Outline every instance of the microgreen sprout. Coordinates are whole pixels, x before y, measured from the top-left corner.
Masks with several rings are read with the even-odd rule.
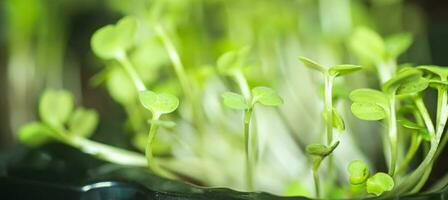
[[[345,129],[345,124],[343,120],[337,112],[333,105],[333,86],[335,77],[346,75],[357,71],[361,69],[361,67],[356,65],[337,65],[327,68],[307,58],[303,57],[299,57],[299,60],[302,61],[305,66],[319,72],[323,74],[324,80],[324,117],[326,124],[326,134],[327,138],[326,142],[328,146],[334,145],[333,136],[333,128],[336,128],[342,131]],[[316,191],[316,195],[319,196],[319,186],[317,177],[316,173],[321,161],[325,156],[315,160],[313,167],[315,185]],[[332,158],[330,154],[329,165],[329,169],[331,173],[332,167]]]
[[[153,141],[157,131],[160,125],[169,124],[173,124],[169,122],[164,122],[159,120],[162,115],[170,113],[176,110],[179,104],[179,100],[174,96],[169,94],[161,93],[157,93],[150,91],[142,91],[139,95],[140,102],[145,108],[152,112],[152,117],[147,141],[145,151],[146,156],[148,163],[148,167],[156,173],[160,175],[165,177],[174,178],[175,176],[169,172],[164,170],[158,166],[153,157],[152,148]]]
[[[22,143],[32,146],[39,146],[51,141],[55,140],[65,144],[79,149],[85,153],[90,154],[100,159],[114,163],[125,165],[138,166],[146,166],[146,160],[137,153],[121,149],[93,141],[88,139],[96,129],[98,122],[98,115],[95,110],[78,107],[74,109],[73,97],[68,91],[62,90],[55,90],[49,89],[44,91],[40,99],[39,106],[39,114],[41,121],[30,122],[22,127],[19,131],[19,138]]]
[[[128,50],[133,47],[137,26],[137,20],[132,17],[126,17],[118,21],[117,25],[108,25],[97,30],[92,37],[91,43],[94,53],[101,58],[106,59],[114,59],[118,61],[126,72],[133,82],[135,87],[139,93],[139,99],[141,104],[152,113],[152,119],[150,120],[150,124],[149,132],[146,144],[145,151],[148,167],[155,173],[161,176],[172,178],[176,178],[173,174],[163,169],[154,161],[152,149],[153,140],[160,125],[171,125],[174,123],[161,121],[160,118],[163,114],[167,114],[176,110],[179,105],[179,101],[178,98],[172,95],[163,93],[156,93],[147,89],[143,82],[137,73],[134,67],[128,58],[127,53]],[[179,59],[175,53],[170,42],[159,27],[158,31],[161,32],[162,39],[168,44],[170,56],[175,58],[176,71],[182,75],[181,78],[182,83],[186,84],[186,79],[185,74],[182,70]],[[127,98],[126,96],[122,98]]]
[[[225,106],[232,109],[244,111],[244,115],[243,119],[244,125],[245,155],[245,169],[247,189],[250,191],[254,190],[254,175],[255,159],[256,155],[255,154],[257,145],[253,138],[255,133],[251,134],[250,130],[252,114],[256,104],[258,103],[267,106],[278,106],[284,103],[283,102],[282,98],[272,89],[268,87],[260,86],[252,89],[248,100],[243,96],[239,94],[231,92],[226,92],[221,95],[222,101]]]

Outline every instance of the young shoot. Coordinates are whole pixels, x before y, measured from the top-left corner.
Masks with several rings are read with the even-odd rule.
[[[118,21],[117,25],[108,25],[101,28],[94,33],[91,39],[91,44],[93,52],[99,57],[106,60],[115,60],[119,62],[130,77],[135,85],[138,91],[145,91],[146,88],[128,57],[127,52],[129,50],[134,46],[137,26],[137,20],[132,17],[126,17]]]
[[[240,110],[244,111],[243,121],[244,125],[245,155],[245,166],[246,184],[249,191],[254,191],[254,171],[256,163],[255,164],[257,142],[253,138],[255,133],[251,134],[250,128],[251,124],[252,113],[254,109],[256,104],[260,104],[266,106],[278,106],[284,103],[282,99],[272,88],[260,86],[252,89],[248,100],[243,96],[239,94],[231,92],[226,92],[221,95],[222,101],[225,106],[232,109],[236,110]]]
[[[44,91],[39,103],[39,114],[41,121],[31,122],[23,126],[19,131],[19,138],[22,143],[35,147],[55,140],[78,149],[86,153],[106,161],[122,165],[141,166],[146,166],[146,160],[140,154],[96,142],[88,139],[94,132],[98,123],[98,114],[94,110],[82,108],[74,108],[73,99],[72,95],[68,91],[62,90],[53,90],[49,89]]]
[[[306,150],[306,151],[309,155],[313,157],[313,166],[312,168],[314,185],[316,197],[318,198],[321,196],[320,191],[320,185],[318,171],[322,161],[334,151],[339,144],[339,141],[336,141],[335,143],[330,146],[328,146],[320,144],[311,144],[307,145]]]
[[[179,105],[179,101],[178,98],[172,95],[163,93],[157,93],[150,91],[142,91],[139,95],[140,102],[147,110],[151,111],[152,115],[151,124],[149,130],[145,151],[146,156],[148,165],[151,170],[155,173],[164,177],[171,178],[176,178],[173,174],[159,167],[159,166],[154,160],[152,149],[152,145],[158,129],[162,125],[174,123],[167,120],[167,122],[161,121],[160,118],[163,114],[171,113],[175,111]]]
[[[390,154],[389,169],[389,175],[393,177],[395,173],[398,149],[397,142],[398,137],[397,126],[396,99],[398,95],[405,95],[417,93],[427,88],[420,81],[422,74],[419,70],[409,68],[401,71],[395,76],[384,84],[381,91],[370,89],[359,89],[355,90],[350,94],[350,98],[353,102],[351,107],[352,113],[360,119],[373,121],[386,119],[388,124],[388,133]]]
[[[335,78],[339,76],[343,76],[360,70],[362,67],[355,65],[338,65],[332,66],[327,68],[307,58],[303,57],[299,57],[299,60],[302,61],[305,66],[311,69],[319,72],[323,75],[324,79],[324,110],[323,114],[326,125],[326,146],[330,146],[334,144],[333,137],[333,128],[336,128],[342,132],[345,128],[345,124],[342,118],[337,112],[333,105],[333,87]],[[315,160],[315,164],[313,167],[313,172],[316,174],[322,158]],[[329,168],[330,174],[332,171],[332,157],[330,154],[329,163]],[[317,179],[315,174],[314,179],[316,187],[316,194],[319,195]]]

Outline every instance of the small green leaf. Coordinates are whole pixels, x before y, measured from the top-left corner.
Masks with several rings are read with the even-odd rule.
[[[351,105],[351,110],[354,115],[359,118],[363,120],[367,120],[372,121],[384,119],[387,115],[387,113],[384,108],[376,104],[371,103],[367,103],[355,102]]]
[[[139,97],[140,101],[145,108],[149,110],[154,114],[165,114],[170,113],[176,110],[179,105],[179,101],[177,97],[173,95],[164,93],[157,93],[150,91],[144,91],[140,92]]]
[[[387,96],[382,92],[377,90],[365,88],[361,89],[357,89],[353,91],[350,93],[349,98],[354,102],[375,104],[382,107],[384,110],[388,110],[389,104],[389,102]]]
[[[422,73],[418,70],[414,68],[407,68],[407,69],[399,71],[397,74],[385,83],[384,83],[382,88],[385,92],[393,94],[398,90],[398,88],[407,83],[418,80],[422,75]]]
[[[423,129],[419,129],[421,130],[416,130],[416,133],[424,140],[430,142],[432,140],[432,136],[431,135],[428,131],[429,130]]]
[[[324,157],[332,153],[337,146],[339,145],[339,140],[332,145],[333,146],[327,147],[326,145],[318,144],[311,144],[307,145],[306,150],[307,153],[311,155],[316,156]]]
[[[363,163],[365,162],[359,160],[355,160],[350,163],[348,167],[348,171],[350,175],[349,178],[351,184],[356,185],[362,184],[366,181],[369,176],[369,172],[367,164]]]
[[[385,192],[387,191],[391,191],[393,189],[394,185],[394,181],[392,178],[392,177],[385,173],[379,172],[372,176],[373,177],[368,178],[366,186],[367,186],[367,192],[374,195],[379,196]]]
[[[433,88],[448,88],[448,81],[431,80],[429,80],[429,81],[429,86]]]
[[[368,62],[375,63],[381,62],[384,58],[385,53],[386,49],[384,42],[380,35],[371,29],[366,27],[360,27],[355,30],[349,41],[349,47],[353,53],[355,53],[360,59]]]
[[[72,95],[68,91],[62,90],[54,90],[48,89],[50,90],[45,90],[43,94],[40,99],[39,108],[39,113],[42,120],[46,123],[52,126],[58,127],[62,126],[67,120],[73,108],[73,99]]]
[[[386,53],[387,51],[388,56],[392,58],[396,58],[403,53],[411,46],[412,42],[412,35],[408,33],[399,33],[401,34],[396,34],[389,37],[385,39]]]
[[[283,104],[283,101],[281,97],[272,89],[268,87],[259,86],[261,87],[256,87],[252,89],[253,100],[253,104],[259,102],[264,105],[269,106],[277,106]]]
[[[226,92],[221,95],[221,96],[223,103],[226,107],[233,109],[239,110],[243,110],[249,108],[249,106],[246,102],[245,98],[241,95],[236,93],[230,92]]]
[[[149,120],[147,121],[151,124],[155,124],[162,127],[171,128],[176,126],[176,123],[174,121],[164,120]]]
[[[38,122],[32,122],[30,123],[25,125],[20,128],[18,132],[18,135],[20,142],[33,147],[37,147],[53,139],[53,138],[55,134],[48,126],[42,123]]]
[[[362,68],[361,66],[353,65],[338,65],[331,67],[329,70],[330,75],[335,76],[341,76],[345,75],[361,70]]]
[[[299,60],[307,67],[314,70],[319,71],[323,73],[327,71],[323,66],[307,58],[303,57],[299,57]]]
[[[448,69],[447,67],[443,67],[432,65],[426,65],[422,66],[418,66],[417,68],[433,75],[437,75],[441,81],[446,81],[448,77]]]
[[[350,95],[350,99],[354,102],[351,106],[351,110],[354,115],[361,119],[366,120],[379,120],[384,119],[389,111],[389,102],[386,95],[384,93],[377,90],[369,89],[359,89],[352,91]]]
[[[429,80],[425,78],[421,77],[419,77],[419,78],[402,83],[398,89],[397,90],[397,94],[400,95],[413,95],[417,94],[422,91],[426,89],[429,85]]]
[[[221,56],[218,58],[217,65],[218,71],[223,74],[230,75],[234,74],[234,73],[243,68],[247,61],[247,58],[250,51],[250,47],[244,47],[236,51],[230,51],[225,53]]]
[[[108,25],[101,28],[94,33],[92,37],[91,42],[92,49],[95,54],[101,58],[106,59],[110,59],[115,58],[132,47],[134,43],[135,34],[137,26],[137,22],[135,18],[131,17],[126,17],[118,21],[117,25]]]
[[[68,126],[71,133],[74,134],[87,138],[91,136],[95,130],[98,124],[98,115],[96,111],[92,109],[77,108],[72,114],[68,122]]]
[[[333,113],[332,111],[333,115],[332,117],[333,121],[333,124],[334,128],[338,129],[340,131],[344,131],[345,129],[345,125],[344,121],[340,115],[339,115],[335,109],[334,107],[333,109]]]
[[[418,80],[422,75],[421,71],[418,70],[414,68],[407,68],[409,69],[402,70],[399,72],[393,77],[385,83],[384,83],[382,87],[383,91],[387,92],[388,93],[395,94],[395,93],[401,86],[406,84],[407,83]]]
[[[138,94],[138,92],[129,76],[128,76],[122,68],[117,67],[113,67],[113,68],[109,73],[108,71],[106,86],[108,90],[109,93],[114,100],[123,105],[127,105],[131,104],[135,102]]]
[[[308,144],[306,148],[306,152],[311,155],[320,156],[324,157],[325,156],[330,152],[330,150],[326,145],[318,144]]]
[[[423,130],[426,128],[422,126],[421,126],[416,123],[409,120],[403,117],[401,117],[397,119],[397,122],[403,126],[404,127],[409,129],[418,130]]]

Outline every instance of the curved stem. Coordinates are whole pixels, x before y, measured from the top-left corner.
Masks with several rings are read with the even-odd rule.
[[[393,94],[391,95],[390,96],[390,116],[388,120],[389,120],[389,131],[390,153],[389,172],[388,172],[390,176],[394,177],[396,166],[397,152],[398,154],[397,147],[397,125],[396,121],[395,100],[395,95]]]
[[[429,114],[423,101],[421,96],[417,96],[419,97],[414,98],[414,102],[422,117],[426,127],[432,138],[435,134],[435,129],[433,123]]]
[[[151,123],[151,124],[147,140],[147,144],[145,149],[145,153],[147,161],[148,166],[154,173],[164,177],[174,179],[175,177],[173,174],[161,168],[160,167],[154,160],[154,159],[152,151],[152,143],[154,139],[157,132],[159,126],[155,123]],[[160,118],[160,114],[153,114],[152,121],[156,121]]]
[[[116,56],[116,60],[122,65],[124,69],[128,74],[133,82],[135,86],[138,91],[143,91],[147,90],[144,84],[140,78],[138,74],[132,64],[129,60],[125,52],[122,52]]]
[[[319,181],[318,170],[323,159],[322,157],[316,157],[316,159],[313,164],[313,178],[315,190],[316,196],[316,198],[320,198],[320,185]]]
[[[248,102],[249,102],[251,95],[248,83],[244,75],[241,71],[239,71],[234,74],[234,78],[237,83],[239,88],[241,92]]]
[[[332,89],[334,77],[329,75],[325,75],[325,89],[324,87],[325,92],[325,96],[324,103],[326,127],[327,139],[327,145],[331,145],[333,140],[333,114],[332,95]]]
[[[324,105],[325,119],[326,125],[327,145],[329,146],[332,144],[333,140],[333,95],[332,97],[333,82],[335,77],[330,75],[327,73],[324,74],[325,81],[324,90],[325,90]],[[328,172],[330,177],[329,180],[332,181],[333,175],[333,156],[331,153],[328,157]]]
[[[163,44],[174,67],[174,70],[178,78],[185,95],[191,100],[193,101],[193,95],[191,95],[192,90],[191,86],[192,86],[188,78],[187,74],[178,54],[174,45],[170,39],[161,25],[157,25],[155,28],[155,31],[162,41]]]
[[[437,117],[437,121],[436,132],[435,136],[431,141],[431,145],[429,151],[424,159],[418,167],[412,174],[405,178],[403,180],[400,185],[398,193],[406,192],[408,190],[414,187],[417,182],[422,182],[421,180],[422,176],[430,170],[430,167],[434,160],[439,144],[448,116],[448,107],[447,103],[448,97],[447,90],[444,88],[438,88],[438,100]]]
[[[418,135],[414,134],[412,135],[411,144],[407,153],[404,159],[404,160],[398,168],[396,172],[397,176],[398,175],[404,172],[407,168],[410,162],[413,158],[415,154],[420,146],[422,139]]]
[[[252,108],[250,108],[245,111],[244,118],[244,129],[245,149],[245,153],[246,151],[245,157],[246,161],[245,166],[246,181],[247,187],[249,191],[253,191],[254,187],[253,172],[254,174],[254,155],[255,149],[251,149],[251,140],[252,138],[250,134],[250,123],[252,112]]]

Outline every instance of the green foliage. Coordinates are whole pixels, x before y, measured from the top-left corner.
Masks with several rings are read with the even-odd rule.
[[[135,33],[137,28],[137,22],[135,18],[131,17],[126,17],[118,21],[117,25],[108,25],[101,28],[94,33],[91,40],[91,44],[93,52],[99,57],[103,59],[111,59],[116,58],[131,48],[134,44]]]
[[[52,130],[46,125],[42,123],[38,122],[31,122],[21,127],[18,133],[18,137],[21,143],[23,143],[30,146],[36,147],[41,145],[53,139],[53,138],[55,134],[53,130]]]
[[[358,89],[351,92],[350,99],[354,102],[351,106],[351,110],[354,115],[359,118],[365,120],[379,120],[383,119],[388,116],[389,110],[389,103],[386,95],[380,91],[371,89]]]
[[[91,136],[94,132],[97,126],[99,121],[97,112],[92,109],[78,108],[71,114],[71,116],[68,122],[68,127],[71,133],[74,134],[87,138]]]
[[[249,108],[249,106],[243,96],[239,94],[231,92],[226,92],[221,95],[221,96],[223,103],[226,107],[233,109],[239,110],[243,110]]]
[[[346,65],[339,65],[333,66],[329,68],[329,73],[330,75],[335,77],[337,76],[341,76],[345,75],[361,70],[362,68],[361,66],[353,65],[348,65],[344,64]]]
[[[382,194],[387,191],[391,191],[394,187],[394,180],[389,175],[385,173],[380,172],[378,173],[377,173],[368,179],[366,184],[367,188],[367,192],[374,195],[378,196]]]
[[[379,35],[374,31],[366,27],[360,27],[355,30],[349,41],[349,46],[352,51],[359,57],[363,60],[373,63],[377,63],[382,61],[386,50],[385,44],[380,35]]]
[[[431,74],[429,75],[434,75],[438,76],[439,80],[442,81],[446,81],[448,77],[448,68],[444,67],[437,66],[433,65],[427,65],[423,66],[418,66],[417,68],[425,72]]]
[[[220,57],[218,58],[217,65],[218,71],[223,74],[227,75],[231,75],[240,70],[247,64],[247,56],[249,55],[250,51],[250,47],[244,47],[236,51],[230,51],[225,53]]]
[[[116,67],[114,67],[109,73],[108,71],[106,86],[108,90],[111,97],[116,101],[121,104],[125,105],[130,104],[135,102],[138,95],[138,91],[135,88],[133,84],[131,79],[126,75],[124,70],[120,68]]]
[[[176,110],[179,105],[179,101],[177,97],[173,95],[164,93],[157,93],[150,91],[144,91],[140,92],[139,97],[141,104],[147,109],[151,111],[154,115],[165,114],[170,113]]]
[[[309,68],[323,73],[327,71],[326,68],[321,65],[317,63],[316,62],[304,57],[299,57],[299,59],[305,66]]]
[[[367,164],[362,161],[358,160],[355,160],[350,163],[348,167],[349,177],[350,183],[354,185],[357,185],[365,183],[369,176],[369,170]]]
[[[412,44],[413,40],[412,35],[408,33],[399,33],[401,34],[396,34],[386,38],[384,42],[385,42],[385,48],[388,56],[392,58],[396,58],[400,55],[404,53]]]
[[[325,157],[332,153],[337,146],[339,145],[339,141],[336,142],[330,146],[323,145],[321,144],[311,144],[307,145],[306,150],[307,153],[314,156]]]
[[[333,118],[332,116],[333,123],[333,127],[339,130],[340,131],[344,131],[345,129],[345,123],[341,116],[339,115],[335,109],[334,107],[333,109]]]
[[[429,80],[425,78],[421,77],[419,77],[413,80],[412,79],[408,81],[403,83],[397,90],[397,95],[403,96],[406,95],[416,95],[420,92],[425,90],[429,85]]]
[[[424,81],[425,80],[421,79],[422,74],[421,71],[418,70],[414,68],[408,68],[404,70],[402,70],[389,80],[383,84],[382,89],[384,91],[391,94],[395,94],[396,91],[400,91],[403,93],[401,94],[414,93],[419,92],[427,87],[427,84],[425,88],[424,85]],[[415,85],[416,82],[421,84]]]
[[[73,108],[73,99],[72,95],[68,92],[63,90],[46,90],[43,94],[40,99],[39,108],[39,113],[42,120],[43,121],[51,126],[60,127],[67,121]]]
[[[261,87],[256,87],[252,89],[252,94],[253,98],[252,100],[253,104],[257,103],[258,102],[264,105],[269,106],[277,106],[283,104],[283,100],[282,99],[276,92],[276,91],[268,87],[259,86]]]

